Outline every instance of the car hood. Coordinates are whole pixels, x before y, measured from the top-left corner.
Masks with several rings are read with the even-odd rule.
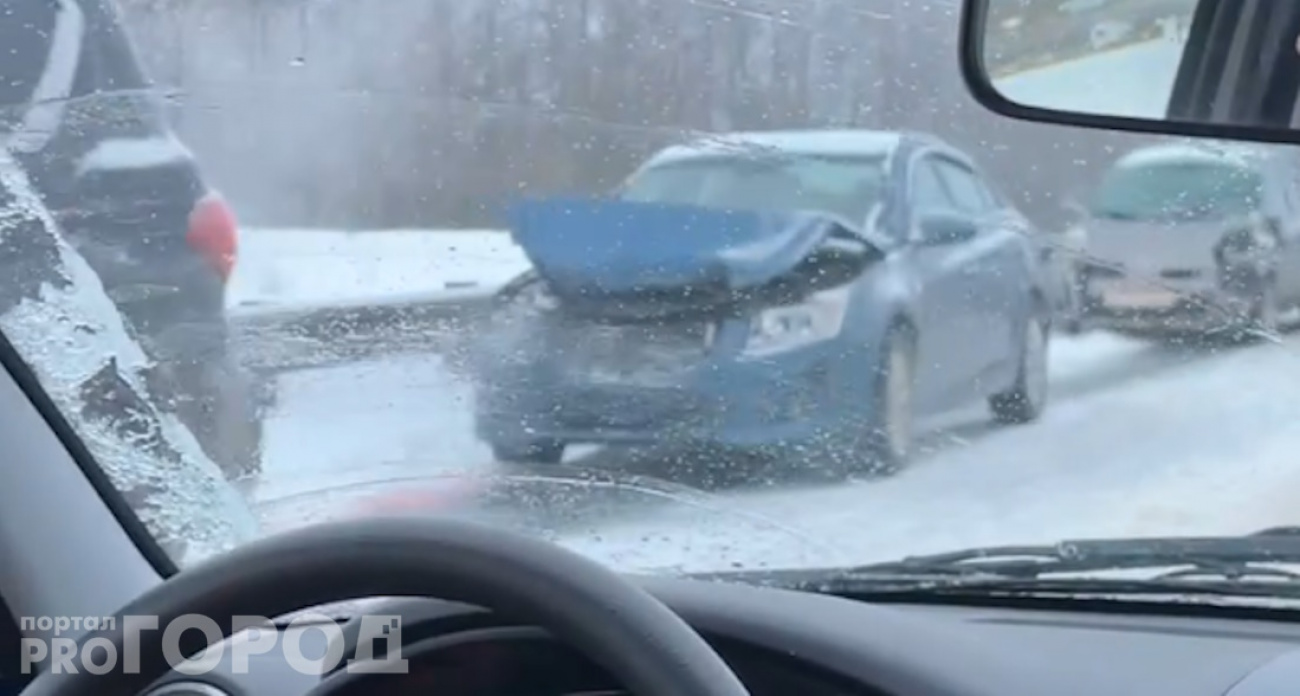
[[[558,298],[595,297],[694,289],[730,292],[763,286],[789,273],[832,238],[854,237],[865,242],[863,234],[836,217],[817,212],[778,212],[726,211],[693,206],[632,202],[609,199],[554,198],[522,202],[513,207],[511,218],[512,236]]]

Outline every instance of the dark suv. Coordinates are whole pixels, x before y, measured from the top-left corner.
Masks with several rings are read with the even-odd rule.
[[[207,453],[233,478],[255,473],[260,468],[261,424],[251,381],[239,366],[228,339],[224,305],[225,284],[235,264],[237,240],[236,220],[226,202],[207,185],[194,159],[168,126],[158,94],[142,71],[114,0],[0,0],[0,45],[7,49],[0,63],[0,139],[23,165],[72,244],[93,268],[132,329],[157,364],[150,382],[155,396],[189,426]]]

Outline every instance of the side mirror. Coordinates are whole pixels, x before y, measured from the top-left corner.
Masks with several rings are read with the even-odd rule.
[[[940,246],[963,242],[974,238],[978,233],[978,226],[976,222],[964,216],[944,213],[934,213],[921,216],[917,222],[917,242],[923,246]]]
[[[1224,0],[1068,0],[1064,2],[1030,2],[1026,0],[964,0],[960,44],[961,71],[974,98],[988,109],[1014,119],[1114,130],[1293,144],[1300,130],[1293,123],[1293,96],[1282,86],[1297,69],[1295,28],[1300,20],[1300,2]]]

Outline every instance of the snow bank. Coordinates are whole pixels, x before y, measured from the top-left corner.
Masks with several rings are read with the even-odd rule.
[[[504,231],[420,229],[365,231],[258,228],[242,231],[240,259],[227,294],[227,307],[235,314],[273,313],[330,307],[399,303],[412,300],[455,300],[489,294],[530,266],[523,253]]]
[[[1061,63],[1037,68],[994,80],[995,87],[1010,101],[1025,105],[1077,113],[1092,113],[1150,119],[1164,119],[1183,46],[1166,38],[1162,38]]]

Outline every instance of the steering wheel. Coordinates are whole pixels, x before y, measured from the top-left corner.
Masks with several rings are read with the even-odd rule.
[[[411,596],[436,598],[481,606],[542,627],[604,667],[630,691],[651,696],[745,696],[748,692],[726,664],[690,626],[651,595],[601,565],[552,544],[480,525],[433,519],[385,518],[313,526],[255,541],[176,574],[119,611],[113,628],[82,637],[82,643],[98,635],[111,640],[119,656],[125,654],[125,616],[157,616],[159,629],[142,632],[138,639],[139,669],[131,673],[117,668],[107,674],[41,672],[23,692],[23,696],[83,696],[139,693],[171,670],[163,651],[163,628],[184,614],[208,615],[230,632],[229,617],[244,615],[273,617],[324,604],[369,596]]]

